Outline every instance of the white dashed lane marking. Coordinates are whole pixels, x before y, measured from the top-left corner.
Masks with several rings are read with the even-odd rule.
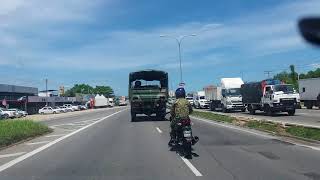
[[[197,170],[189,160],[185,158],[180,156],[183,161],[190,169],[195,175],[196,176],[202,176],[202,175],[198,170],[198,168]]]
[[[162,133],[162,130],[158,127],[156,127],[157,131],[160,133]]]

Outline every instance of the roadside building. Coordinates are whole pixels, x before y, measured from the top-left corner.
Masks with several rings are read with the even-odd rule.
[[[39,93],[38,88],[33,87],[19,86],[14,85],[0,84],[0,107],[7,108],[16,108],[27,111],[29,115],[30,114],[33,114],[38,113],[38,110],[43,107],[47,105],[50,106],[59,106],[68,103],[76,103],[77,101],[76,97],[59,97],[55,95],[57,91],[56,90],[40,91]]]

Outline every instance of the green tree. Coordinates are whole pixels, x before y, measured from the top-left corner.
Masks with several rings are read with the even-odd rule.
[[[279,73],[274,76],[274,79],[277,79],[282,81],[286,83],[288,83],[290,80],[289,75],[286,71],[282,71],[284,72]]]
[[[113,96],[114,92],[112,88],[109,86],[96,86],[94,89],[94,93],[97,94],[98,94],[110,97]]]
[[[73,87],[65,92],[65,96],[74,97],[76,93],[87,94],[95,93],[94,92],[94,88],[87,84],[75,84]]]
[[[290,65],[290,81],[291,83],[289,84],[294,84],[292,85],[296,88],[294,89],[298,89],[298,83],[297,78],[298,80],[298,75],[295,71],[295,66],[294,65]]]
[[[320,68],[315,69],[317,70],[312,71],[312,70],[307,72],[306,74],[300,74],[300,79],[316,78],[320,77]]]

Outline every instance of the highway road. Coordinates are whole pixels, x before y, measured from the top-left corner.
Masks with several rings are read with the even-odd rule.
[[[33,144],[35,148],[23,149],[26,143],[1,151],[0,154],[22,151],[28,151],[24,154],[6,159],[0,157],[0,180],[7,180],[38,180],[52,180],[111,179],[115,180],[120,179],[143,179],[147,180],[168,179],[184,180],[191,179],[225,180],[274,179],[289,180],[320,179],[320,151],[283,142],[274,137],[256,131],[240,130],[233,127],[196,119],[192,119],[194,134],[200,137],[199,143],[194,146],[193,158],[189,160],[182,158],[175,151],[171,151],[167,145],[169,138],[169,121],[157,121],[151,118],[139,117],[139,122],[130,122],[130,113],[128,107],[113,109],[58,119],[42,122],[56,129],[54,133],[66,133],[62,137],[56,137],[46,141],[41,137],[30,142],[41,141],[46,143],[41,144]]]

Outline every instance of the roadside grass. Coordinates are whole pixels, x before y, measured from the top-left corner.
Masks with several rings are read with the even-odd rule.
[[[226,122],[231,123],[236,120],[236,118],[225,115],[216,114],[208,112],[194,111],[192,111],[194,112],[190,115],[202,118],[216,121],[221,122]]]
[[[286,136],[302,138],[320,141],[320,129],[307,127],[299,126],[289,126],[285,127],[278,123],[266,121],[260,121],[249,119],[245,121],[242,119],[225,115],[216,114],[212,112],[208,112],[196,111],[195,109],[191,115],[193,116],[202,118],[215,121],[222,122],[233,123],[231,124],[239,126],[264,131],[271,132],[277,135],[282,136]]]
[[[253,129],[261,130],[265,131],[276,132],[277,134],[277,126],[276,124],[271,122],[255,121],[250,121],[246,123],[245,126]]]
[[[287,128],[286,127],[286,132],[294,136],[310,139],[317,140],[319,141],[320,139],[320,129],[314,128],[305,127],[299,126],[291,126]]]
[[[35,122],[31,120],[2,120],[4,121],[0,121],[0,148],[13,144],[26,139],[35,137],[44,134],[51,132],[52,132],[52,129],[44,125],[37,122]]]

